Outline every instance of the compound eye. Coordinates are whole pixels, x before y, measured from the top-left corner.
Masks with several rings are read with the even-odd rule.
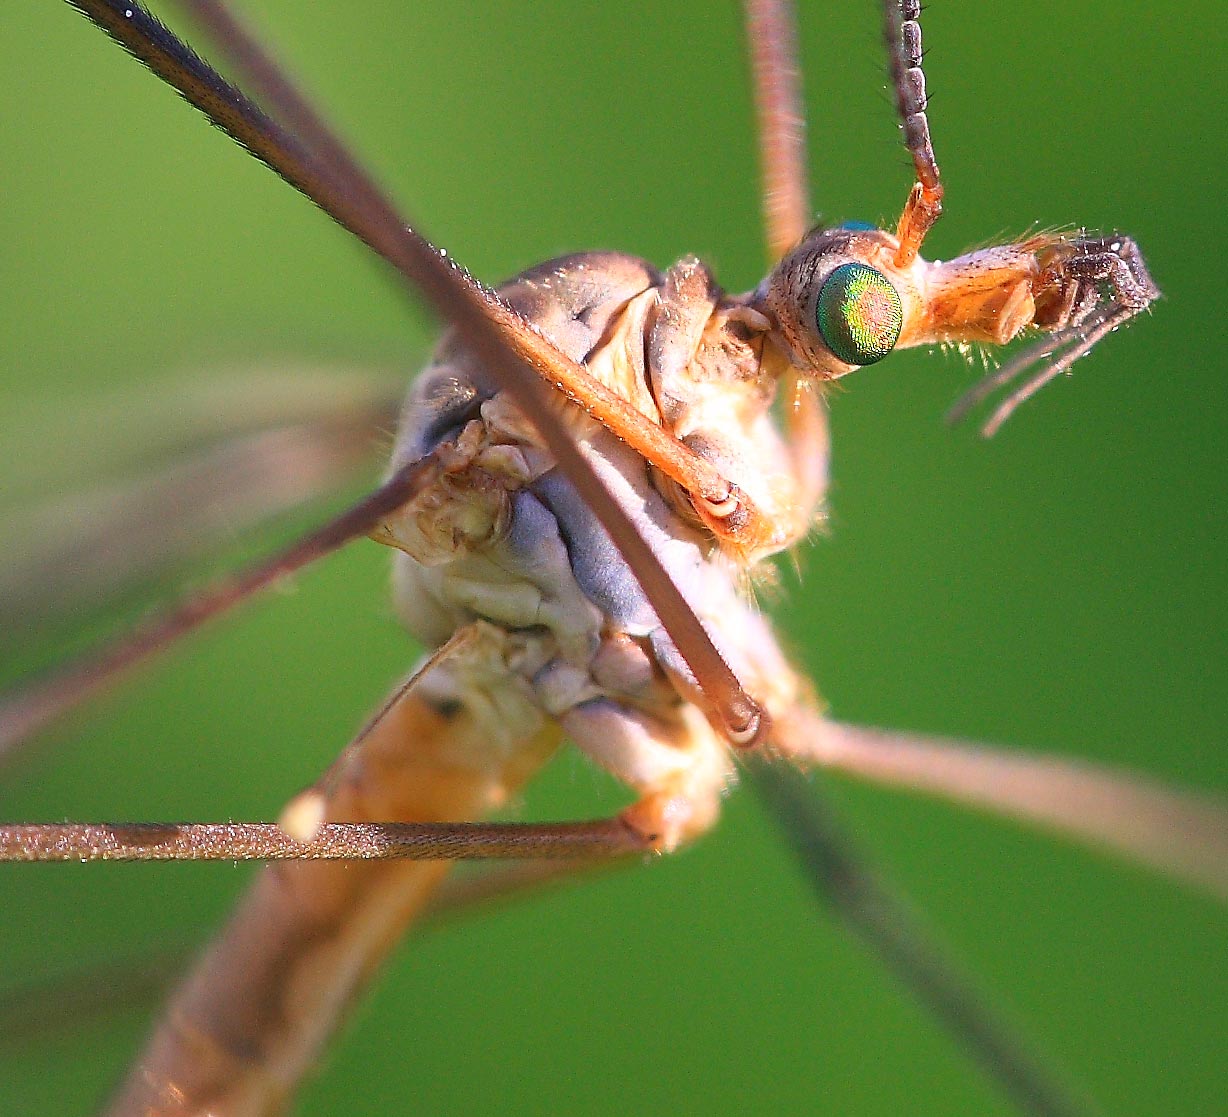
[[[823,340],[834,355],[848,364],[863,366],[877,362],[892,351],[900,334],[903,322],[902,302],[897,291],[881,272],[862,263],[847,263],[835,269],[826,279],[819,293],[816,305],[816,325]]]

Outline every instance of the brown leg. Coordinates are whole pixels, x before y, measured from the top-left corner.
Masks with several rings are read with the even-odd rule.
[[[1139,776],[1060,757],[1031,754],[968,742],[845,725],[804,710],[777,719],[773,741],[786,756],[800,763],[842,771],[881,784],[935,795],[1028,822],[1109,850],[1183,879],[1228,901],[1228,805],[1214,799],[1161,786]]]
[[[992,1010],[976,982],[957,965],[904,898],[874,871],[857,845],[818,794],[799,773],[782,764],[773,765],[752,759],[746,767],[750,783],[767,805],[798,861],[808,884],[819,899],[948,1032],[1022,1112],[1047,1117],[1070,1117],[1095,1112],[1095,1108],[1074,1094],[1009,1023]]]
[[[603,820],[551,823],[335,823],[321,825],[313,839],[303,842],[291,837],[276,823],[118,823],[0,824],[0,862],[169,861],[341,861],[511,859],[601,859],[651,851],[654,843],[618,818]]]
[[[745,24],[753,79],[762,180],[762,204],[770,263],[774,264],[801,241],[812,221],[808,186],[805,125],[795,15],[790,0],[745,0]]]
[[[190,597],[110,643],[63,664],[0,698],[0,758],[14,746],[108,687],[128,671],[257,592],[372,530],[380,520],[431,484],[441,468],[433,456],[429,456],[398,471],[379,488],[329,522],[282,551]]]
[[[390,403],[384,408],[236,433],[201,450],[181,451],[157,470],[92,483],[91,489],[18,513],[16,523],[9,521],[9,546],[0,575],[0,612],[8,639],[64,616],[80,616],[141,589],[159,577],[215,556],[236,539],[292,508],[320,500],[375,461],[373,430],[390,422],[396,408]]]

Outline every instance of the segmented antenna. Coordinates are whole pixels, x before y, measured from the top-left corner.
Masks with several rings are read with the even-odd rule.
[[[914,259],[927,233],[942,213],[943,187],[932,143],[927,115],[927,94],[922,62],[920,17],[921,7],[919,0],[887,0],[885,7],[885,38],[888,51],[889,67],[905,144],[913,160],[916,179],[900,220],[897,231],[899,246],[895,260],[896,267],[905,267]]]

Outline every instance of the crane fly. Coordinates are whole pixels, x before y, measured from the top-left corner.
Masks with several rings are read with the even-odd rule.
[[[303,777],[303,781],[301,782],[307,782],[310,777],[309,776],[309,772],[305,771],[305,777]]]

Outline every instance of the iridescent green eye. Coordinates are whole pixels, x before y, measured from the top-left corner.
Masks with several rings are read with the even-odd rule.
[[[846,363],[862,366],[877,362],[890,353],[899,337],[903,321],[903,309],[899,294],[882,273],[862,263],[847,263],[837,268],[827,277],[817,299],[816,310],[817,327],[825,343],[835,356]]]

